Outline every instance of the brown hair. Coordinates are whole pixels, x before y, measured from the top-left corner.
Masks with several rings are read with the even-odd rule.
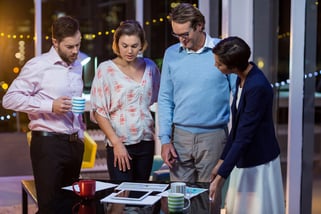
[[[187,22],[191,22],[191,27],[195,30],[198,24],[202,24],[203,28],[201,29],[204,30],[205,22],[205,18],[201,12],[195,7],[191,4],[187,3],[180,3],[179,5],[172,9],[171,13],[170,14],[170,20],[177,23],[182,24],[186,23]]]
[[[117,55],[119,55],[120,54],[119,49],[119,45],[118,47],[119,40],[122,35],[136,35],[140,39],[141,43],[142,46],[140,51],[142,52],[145,51],[148,45],[148,44],[145,37],[145,33],[138,21],[134,20],[127,20],[122,22],[121,22],[119,26],[116,30],[113,37],[113,42],[112,46],[113,52]]]
[[[218,57],[220,61],[224,64],[230,69],[236,68],[241,71],[243,71],[247,68],[248,64],[248,61],[250,57],[251,53],[250,47],[248,45],[244,40],[240,38],[235,36],[231,36],[224,39],[219,42],[212,50],[213,53]]]
[[[79,24],[77,20],[69,16],[65,16],[58,18],[52,25],[52,38],[56,39],[59,43],[60,42],[66,37],[70,37],[75,35],[79,29]]]

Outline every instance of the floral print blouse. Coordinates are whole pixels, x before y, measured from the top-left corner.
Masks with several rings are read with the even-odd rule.
[[[129,145],[136,144],[143,140],[149,141],[154,139],[154,121],[149,108],[153,103],[157,102],[160,80],[160,73],[158,68],[154,62],[148,58],[144,58],[145,64],[145,70],[141,82],[139,83],[135,81],[121,71],[117,65],[111,60],[103,62],[99,65],[92,84],[91,94],[90,98],[91,102],[92,111],[95,111],[102,116],[108,119],[117,135],[122,138],[125,145]],[[106,139],[108,144],[112,146],[108,139]]]

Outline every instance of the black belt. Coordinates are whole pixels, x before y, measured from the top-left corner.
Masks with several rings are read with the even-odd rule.
[[[54,132],[38,131],[32,131],[32,136],[36,136],[51,137],[58,137],[59,139],[71,142],[77,142],[78,140],[78,134],[77,132],[69,135],[70,134],[63,134]]]

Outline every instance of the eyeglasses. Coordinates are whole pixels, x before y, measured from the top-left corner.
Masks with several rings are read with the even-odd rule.
[[[193,29],[191,27],[190,30],[188,32],[180,34],[176,34],[173,32],[172,31],[172,36],[173,36],[179,39],[180,38],[187,39],[188,38],[190,33]]]

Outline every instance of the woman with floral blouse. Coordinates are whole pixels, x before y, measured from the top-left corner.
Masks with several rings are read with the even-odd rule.
[[[151,60],[140,56],[147,46],[144,31],[138,22],[133,20],[128,20],[120,23],[114,34],[112,49],[117,56],[114,59],[105,61],[99,64],[96,74],[93,81],[91,92],[92,120],[98,123],[99,126],[106,136],[107,150],[107,164],[110,178],[114,180],[125,181],[144,181],[148,180],[151,172],[153,162],[154,150],[154,120],[149,108],[152,104],[156,102],[160,83],[160,73],[155,63]]]

